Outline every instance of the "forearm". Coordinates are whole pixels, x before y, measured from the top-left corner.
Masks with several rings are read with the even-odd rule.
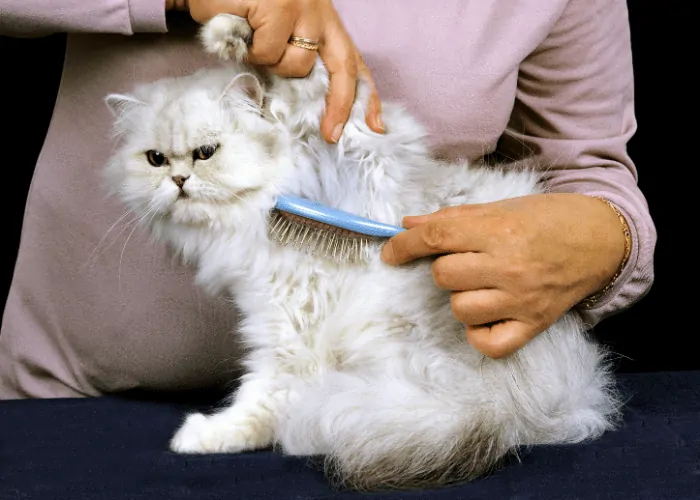
[[[42,36],[58,32],[79,33],[110,33],[128,35],[146,32],[161,33],[166,31],[165,14],[165,0],[105,0],[88,2],[79,0],[0,0],[0,34],[12,36]]]

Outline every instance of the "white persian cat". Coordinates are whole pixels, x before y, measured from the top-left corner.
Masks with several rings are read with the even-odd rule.
[[[118,146],[107,167],[108,182],[131,208],[146,211],[152,233],[197,266],[197,282],[212,292],[231,294],[243,318],[238,332],[249,350],[245,362],[246,372],[229,405],[210,415],[190,414],[171,440],[171,449],[183,453],[226,453],[278,446],[287,454],[323,456],[327,474],[344,486],[363,489],[428,486],[475,478],[493,468],[505,456],[529,445],[578,442],[598,436],[613,425],[619,405],[601,348],[588,339],[577,315],[569,313],[515,354],[500,360],[486,358],[466,342],[464,328],[451,314],[449,293],[433,284],[429,260],[396,268],[382,264],[378,245],[370,249],[369,264],[342,264],[280,245],[268,238],[269,215],[279,193],[297,195],[396,226],[406,214],[427,214],[449,205],[487,202],[542,191],[539,176],[524,169],[501,170],[434,161],[427,148],[423,129],[400,106],[384,104],[385,135],[374,134],[363,121],[368,89],[361,81],[352,114],[338,145],[325,144],[318,129],[328,82],[327,73],[320,60],[306,79],[281,79],[243,65],[251,30],[245,19],[223,14],[210,21],[201,33],[206,50],[230,61],[222,68],[201,70],[190,76],[166,79],[138,87],[131,95],[110,95],[105,99],[114,112]]]

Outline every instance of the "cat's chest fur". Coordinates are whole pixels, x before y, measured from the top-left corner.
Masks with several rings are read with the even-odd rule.
[[[314,357],[314,364],[329,367],[348,362],[349,353],[357,350],[357,344],[371,330],[373,324],[382,323],[381,329],[386,332],[386,323],[394,320],[385,308],[384,300],[387,290],[376,283],[383,273],[377,273],[378,264],[374,262],[367,266],[339,264],[330,258],[317,255],[309,255],[293,248],[283,247],[274,242],[268,242],[268,265],[265,275],[261,275],[255,283],[249,282],[246,288],[256,288],[259,300],[243,299],[243,308],[249,317],[264,318],[268,323],[269,342],[273,345],[298,345],[306,354]]]
[[[418,162],[412,158],[404,158],[405,171],[396,171],[396,158],[379,159],[377,152],[368,152],[366,145],[347,140],[339,147],[322,143],[320,138],[313,136],[296,143],[285,155],[292,160],[291,172],[279,179],[278,188],[280,192],[300,196],[353,214],[389,224],[400,224],[401,218],[406,210],[417,211],[422,205],[424,195],[412,196],[412,183],[406,177],[406,171],[410,170],[409,166]]]
[[[237,302],[248,319],[255,324],[243,331],[244,335],[254,337],[253,343],[259,346],[273,346],[277,357],[293,360],[295,373],[301,367],[314,370],[339,369],[366,372],[388,370],[387,359],[410,359],[436,350],[454,349],[454,343],[462,341],[458,324],[449,312],[449,294],[432,284],[428,261],[401,268],[394,268],[383,264],[379,257],[379,244],[372,248],[370,262],[364,265],[337,264],[333,260],[319,256],[312,256],[268,241],[266,252],[268,261],[264,272],[255,277],[250,274],[231,291],[237,295]],[[430,335],[434,328],[447,335]]]
[[[202,244],[197,264],[199,282],[215,289],[223,290],[234,299],[243,317],[240,332],[249,346],[273,351],[275,359],[286,359],[290,363],[285,372],[303,374],[338,368],[365,370],[386,369],[387,351],[399,360],[411,355],[406,341],[423,342],[422,333],[429,330],[428,325],[452,321],[448,310],[449,298],[430,281],[429,263],[403,268],[393,268],[382,263],[379,257],[380,245],[372,246],[369,263],[360,265],[341,264],[328,257],[312,255],[288,246],[282,246],[259,233],[257,240],[242,234],[235,237],[211,232],[209,244]],[[429,343],[441,342],[445,339],[434,338]]]

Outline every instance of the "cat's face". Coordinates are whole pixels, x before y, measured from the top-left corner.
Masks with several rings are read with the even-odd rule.
[[[178,224],[209,224],[219,221],[230,207],[245,204],[246,198],[270,185],[276,174],[275,158],[278,147],[271,125],[261,117],[262,88],[253,75],[240,75],[232,81],[230,72],[212,71],[174,80],[165,80],[141,88],[133,95],[110,95],[106,100],[116,117],[115,129],[120,137],[120,144],[107,169],[109,183],[132,208],[164,216]]]

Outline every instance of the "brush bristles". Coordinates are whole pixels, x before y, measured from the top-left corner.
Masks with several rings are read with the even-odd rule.
[[[275,241],[282,245],[291,247],[298,251],[302,251],[312,255],[317,255],[334,260],[339,263],[360,264],[368,261],[370,249],[377,243],[376,239],[371,237],[277,210],[272,210],[269,227],[270,239]]]

